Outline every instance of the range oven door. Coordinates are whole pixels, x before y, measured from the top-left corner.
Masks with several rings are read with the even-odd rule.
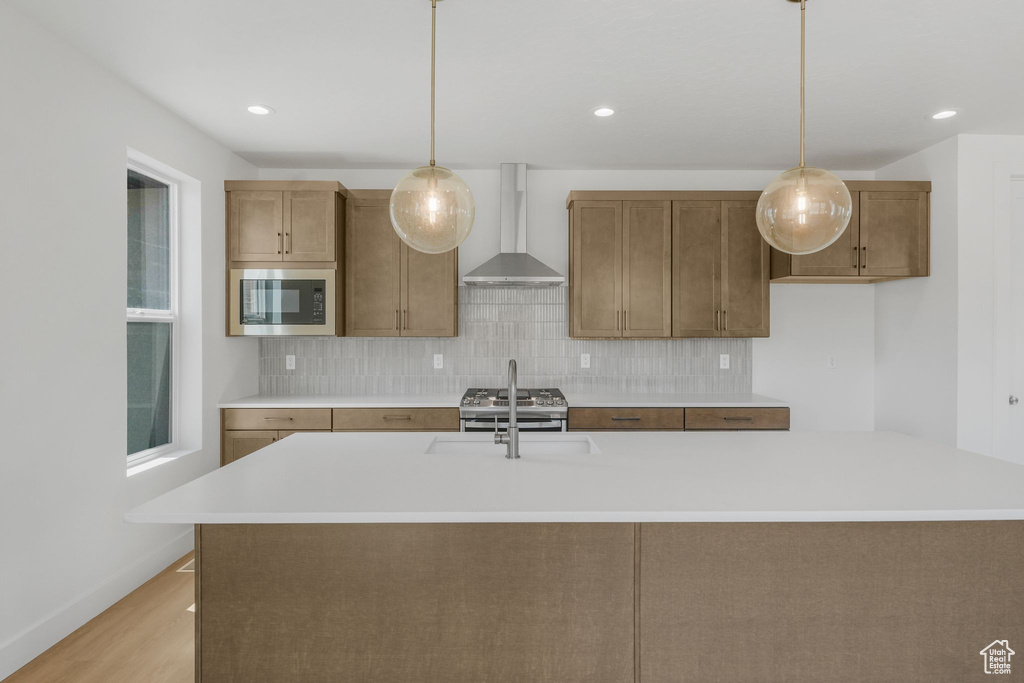
[[[229,334],[234,335],[325,335],[332,336],[336,333],[334,300],[336,279],[334,270],[312,269],[237,269],[230,272]]]
[[[508,426],[508,415],[501,416],[464,418],[461,421],[463,432],[507,432]],[[544,418],[518,417],[517,422],[521,432],[561,432],[566,431],[566,421],[562,419]]]

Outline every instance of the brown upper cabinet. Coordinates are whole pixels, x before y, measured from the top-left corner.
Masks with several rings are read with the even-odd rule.
[[[756,200],[748,199],[734,200],[682,200],[673,202],[673,337],[769,337],[770,290],[768,281],[770,260],[769,247],[760,236],[755,223]]]
[[[344,216],[345,189],[338,182],[322,181],[228,181],[224,183],[227,196],[227,262],[239,264],[289,262],[301,268],[303,264],[315,264],[319,267],[336,263],[338,237]]]
[[[570,205],[570,336],[587,338],[661,338],[671,336],[671,246],[672,242],[671,201],[633,201],[583,200]]]
[[[870,283],[912,277],[928,277],[930,268],[929,251],[930,227],[929,203],[931,183],[911,181],[848,181],[847,185],[853,200],[853,212],[849,226],[837,242],[822,251],[809,255],[793,256],[772,250],[771,281],[795,283]]]
[[[345,298],[346,336],[384,337],[389,336],[448,337],[458,335],[457,290],[458,267],[456,250],[440,254],[425,254],[412,249],[401,241],[391,224],[388,205],[390,190],[363,190],[350,192],[347,210],[345,246],[346,275]]]
[[[754,214],[758,192],[609,192],[573,191],[568,200],[570,227],[570,336],[576,338],[759,337],[769,335],[769,281],[770,250],[756,229]]]

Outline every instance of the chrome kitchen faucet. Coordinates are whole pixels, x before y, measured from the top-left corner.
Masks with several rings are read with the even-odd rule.
[[[508,375],[509,419],[507,432],[503,434],[495,433],[494,440],[496,444],[503,444],[507,445],[506,459],[519,459],[519,431],[517,420],[518,389],[517,384],[517,368],[515,359],[510,359],[508,369]]]

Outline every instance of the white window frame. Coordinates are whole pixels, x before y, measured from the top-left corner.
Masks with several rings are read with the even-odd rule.
[[[170,442],[166,444],[127,455],[127,465],[129,469],[149,460],[168,454],[180,448],[180,390],[181,360],[179,303],[180,299],[179,273],[180,253],[180,187],[178,181],[143,164],[129,160],[126,169],[146,176],[168,186],[169,220],[169,310],[126,308],[126,322],[162,322],[171,324],[171,380],[169,405],[171,411],[170,432]],[[127,246],[126,242],[126,263],[127,259]]]

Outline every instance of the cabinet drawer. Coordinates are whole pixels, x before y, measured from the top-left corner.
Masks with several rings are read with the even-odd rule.
[[[573,431],[622,430],[634,431],[643,430],[683,430],[684,412],[682,408],[570,408],[568,415],[568,430]]]
[[[685,430],[788,430],[790,426],[790,408],[687,408],[685,412]]]
[[[262,429],[287,430],[330,430],[332,426],[330,409],[260,408],[256,409],[224,409],[224,430],[258,430]]]
[[[459,408],[352,408],[352,409],[333,409],[333,431],[459,431]]]

